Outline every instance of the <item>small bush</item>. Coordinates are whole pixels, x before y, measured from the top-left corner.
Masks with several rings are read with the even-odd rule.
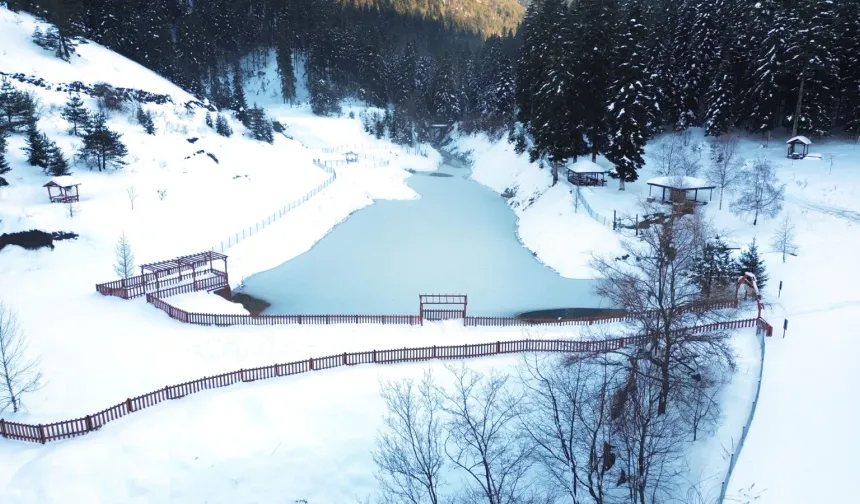
[[[16,245],[28,250],[36,250],[41,248],[48,247],[53,250],[54,247],[53,240],[78,239],[78,234],[67,232],[56,232],[50,233],[38,230],[31,230],[29,231],[17,232],[0,235],[0,250],[9,245]]]
[[[124,94],[107,83],[96,83],[92,89],[92,96],[98,98],[100,107],[102,107],[107,110],[116,111],[122,111],[124,108]]]

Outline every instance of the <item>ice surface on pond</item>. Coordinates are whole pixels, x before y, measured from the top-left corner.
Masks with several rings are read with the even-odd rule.
[[[273,305],[265,313],[308,314],[418,314],[418,294],[467,294],[469,315],[509,316],[529,310],[570,307],[599,307],[600,300],[592,291],[592,281],[565,279],[539,261],[517,240],[515,214],[497,193],[469,179],[467,170],[443,166],[440,171],[454,176],[442,177],[420,173],[408,178],[408,185],[421,195],[419,199],[404,201],[383,200],[357,212],[335,228],[309,251],[275,268],[249,277],[242,292],[265,299]],[[576,233],[575,229],[559,229],[558,233]]]

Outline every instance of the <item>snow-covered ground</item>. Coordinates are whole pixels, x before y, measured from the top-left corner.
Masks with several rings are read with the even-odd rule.
[[[730,245],[743,248],[756,237],[771,279],[762,291],[768,306],[763,316],[776,327],[774,338],[768,339],[761,394],[754,420],[728,492],[728,498],[767,503],[852,502],[860,498],[860,482],[854,475],[853,453],[860,449],[860,434],[854,425],[860,416],[860,406],[850,400],[860,379],[860,368],[854,363],[859,346],[850,327],[860,316],[860,296],[855,293],[860,274],[854,263],[860,236],[860,147],[854,142],[835,139],[816,140],[811,149],[821,156],[793,161],[785,157],[785,138],[776,137],[765,147],[757,137],[740,138],[741,155],[748,161],[763,157],[775,164],[779,180],[786,184],[786,203],[778,219],[760,219],[757,225],[730,212],[729,203],[737,195],[726,192],[722,211],[718,209],[718,192],[704,209]],[[492,142],[482,135],[455,139],[454,147],[461,152],[473,151],[475,179],[501,193],[511,187],[517,191],[511,202],[519,216],[519,234],[526,245],[537,252],[540,259],[564,275],[578,276],[586,271],[583,260],[591,250],[610,250],[618,236],[582,213],[575,213],[564,172],[557,187],[548,189],[551,173],[528,164],[526,156],[517,156],[506,141]],[[646,163],[636,183],[628,183],[625,192],[617,191],[617,181],[610,181],[606,187],[583,188],[583,195],[597,213],[611,217],[614,211],[626,217],[641,213],[639,205],[648,195],[647,180],[658,175],[654,168],[660,144],[670,140],[666,134],[649,143],[646,149]],[[798,255],[785,261],[769,245],[780,220],[788,214],[796,227]],[[708,140],[699,130],[690,133],[690,145],[699,152],[703,168],[708,165]],[[730,452],[741,431],[722,425],[723,448]],[[751,397],[747,395],[730,400],[725,406],[733,407]],[[782,339],[783,320],[790,320],[786,338]],[[612,166],[600,157],[597,164]]]
[[[231,370],[336,353],[381,348],[519,339],[526,335],[518,329],[464,328],[458,321],[412,327],[366,325],[208,328],[182,325],[142,302],[99,297],[92,285],[112,278],[113,248],[120,233],[129,235],[138,263],[199,251],[265,216],[319,184],[326,176],[311,160],[341,158],[322,149],[344,144],[374,144],[372,155],[390,160],[389,166],[350,165],[329,188],[261,232],[227,251],[232,283],[302,253],[351,213],[380,199],[408,199],[416,196],[405,184],[406,169],[434,170],[439,155],[418,156],[363,134],[359,119],[313,117],[306,108],[283,105],[270,88],[248,86],[255,99],[288,128],[271,146],[244,138],[239,124],[233,137],[225,140],[203,125],[204,112],[171,105],[146,105],[156,114],[157,135],[148,136],[122,112],[109,120],[130,148],[128,168],[99,174],[77,166],[74,175],[83,181],[77,215],[69,219],[62,205],[47,204],[44,174],[24,162],[21,135],[10,137],[8,187],[0,188],[0,233],[35,228],[78,232],[79,240],[59,242],[54,250],[28,252],[13,246],[0,251],[0,296],[16,308],[45,376],[45,387],[27,398],[27,411],[5,418],[28,422],[52,422],[95,412],[120,400],[171,384]],[[345,502],[366,496],[375,487],[369,451],[382,411],[377,380],[418,375],[428,364],[334,370],[208,392],[132,415],[88,436],[44,446],[0,442],[0,503],[109,502]],[[851,454],[860,448],[860,435],[852,426],[859,412],[849,388],[860,381],[850,323],[860,315],[860,297],[851,294],[860,274],[852,263],[860,214],[856,194],[860,185],[860,157],[852,144],[834,141],[813,144],[824,159],[790,162],[777,140],[764,150],[752,139],[743,139],[744,157],[766,156],[779,165],[779,177],[788,184],[786,213],[795,216],[800,253],[783,265],[775,252],[766,254],[771,280],[763,292],[771,305],[765,315],[776,327],[789,318],[789,335],[770,339],[758,412],[733,479],[730,496],[749,488],[765,503],[847,502],[860,495],[860,483],[853,477]],[[619,235],[575,208],[568,183],[549,188],[550,174],[514,154],[510,145],[479,136],[458,138],[456,147],[473,151],[475,179],[500,193],[512,188],[520,239],[546,264],[570,279],[587,277],[590,252],[615,250]],[[169,82],[95,44],[82,45],[70,65],[28,42],[35,21],[0,8],[0,70],[38,75],[52,82],[103,82],[172,95],[177,104],[191,98]],[[727,463],[721,448],[729,449],[745,418],[757,375],[756,346],[750,330],[738,336],[739,371],[723,397],[725,417],[716,436],[703,439],[691,455],[691,475],[713,481]],[[654,171],[648,168],[622,193],[614,185],[583,190],[586,200],[602,215],[634,213]],[[776,221],[762,221],[755,227],[713,204],[704,208],[733,243],[743,246],[755,235],[766,249]],[[66,95],[31,87],[44,105],[39,127],[71,155],[77,143],[58,114]],[[183,308],[202,311],[239,311],[240,307],[205,293],[170,298]],[[528,333],[529,338],[578,337],[577,329],[563,328]],[[509,368],[517,358],[479,359],[470,366]],[[138,195],[132,211],[126,190],[133,185]],[[204,155],[187,157],[201,149],[218,157],[219,163]],[[836,155],[831,175],[827,153]],[[166,199],[158,199],[157,189],[167,189]],[[663,137],[648,146],[651,154]]]

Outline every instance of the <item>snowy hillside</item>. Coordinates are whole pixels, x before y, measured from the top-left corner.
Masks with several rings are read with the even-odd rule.
[[[768,341],[760,400],[748,438],[732,478],[728,496],[731,502],[784,503],[835,502],[855,501],[860,494],[860,484],[852,474],[854,464],[848,452],[860,448],[860,435],[855,427],[860,411],[847,397],[853,396],[860,374],[855,363],[858,347],[851,321],[860,317],[860,299],[854,287],[860,283],[860,273],[853,263],[860,237],[860,150],[856,142],[836,139],[815,140],[805,160],[786,159],[785,138],[774,137],[766,147],[755,137],[740,137],[740,156],[745,160],[767,159],[776,166],[778,179],[786,185],[785,205],[778,218],[760,219],[758,225],[729,211],[730,203],[738,197],[737,190],[726,193],[722,210],[718,209],[718,190],[703,210],[733,247],[743,248],[755,237],[763,253],[770,279],[763,292],[766,309],[764,315],[778,330]],[[457,138],[453,145],[459,151],[473,153],[475,179],[502,193],[509,189],[516,193],[509,201],[519,216],[519,233],[524,243],[535,251],[540,259],[564,275],[577,275],[587,270],[585,262],[591,252],[605,251],[618,236],[580,209],[577,213],[562,169],[560,185],[550,189],[551,171],[528,164],[527,155],[517,156],[508,142],[492,142],[482,135]],[[673,135],[662,135],[646,147],[646,165],[639,173],[639,180],[620,192],[617,181],[609,181],[606,187],[582,189],[584,198],[603,219],[616,215],[632,220],[649,193],[648,179],[657,176],[661,146],[670,144]],[[788,256],[785,264],[770,243],[785,216],[791,219],[796,229],[797,256]],[[701,166],[701,177],[707,166],[710,139],[693,130],[687,139]],[[729,451],[738,438],[734,434],[723,448]],[[783,340],[783,320],[790,324]],[[599,157],[598,164],[612,166]]]

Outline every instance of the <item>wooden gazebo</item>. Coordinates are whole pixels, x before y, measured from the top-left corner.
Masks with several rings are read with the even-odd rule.
[[[810,139],[804,136],[795,136],[787,141],[787,157],[794,159],[804,159],[808,154],[809,145],[812,143]]]
[[[569,182],[578,186],[605,186],[606,182],[605,175],[610,171],[589,160],[580,160],[567,168],[567,177]]]
[[[80,183],[70,176],[60,176],[52,179],[44,185],[48,190],[49,198],[52,203],[67,203],[79,201],[79,192],[78,187]]]
[[[214,261],[219,260],[223,261],[223,278],[227,283],[227,255],[212,251],[206,251],[199,253],[180,257],[173,259],[140,265],[141,273],[146,284],[154,283],[157,289],[161,288],[161,280],[178,274],[178,281],[183,280],[183,273],[187,279],[189,271],[192,281],[196,281],[199,270],[216,273]]]
[[[689,199],[689,193],[693,192],[692,202],[698,202],[698,191],[703,190],[710,190],[710,200],[713,196],[713,190],[717,187],[705,180],[694,177],[683,176],[675,177],[664,176],[653,178],[647,181],[650,197],[653,187],[657,187],[662,189],[662,196],[661,201],[666,202],[666,191],[669,190],[670,197],[670,201],[676,203],[683,203]]]

